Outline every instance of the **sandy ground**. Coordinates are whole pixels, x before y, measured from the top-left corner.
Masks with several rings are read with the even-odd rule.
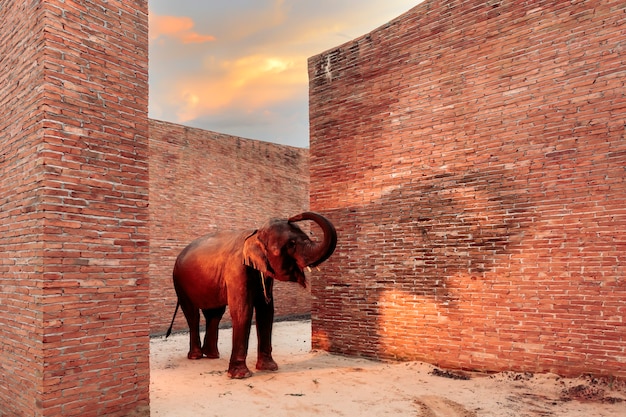
[[[256,372],[250,379],[230,380],[226,374],[231,343],[231,330],[220,330],[220,359],[191,361],[187,359],[188,335],[183,334],[151,339],[151,416],[221,416],[250,416],[254,415],[293,416],[395,416],[456,417],[487,416],[491,417],[556,416],[581,417],[626,417],[626,385],[622,382],[587,378],[566,379],[550,374],[537,375],[508,373],[491,375],[462,373],[442,370],[420,362],[398,363],[384,363],[332,355],[310,350],[310,321],[276,322],[274,332],[274,358],[281,368],[276,372]],[[247,366],[252,370],[256,359],[255,335],[253,331]]]

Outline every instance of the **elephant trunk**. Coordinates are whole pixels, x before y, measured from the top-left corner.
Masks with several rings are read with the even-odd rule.
[[[330,257],[336,248],[337,238],[337,234],[335,228],[331,222],[321,215],[313,212],[305,212],[292,217],[287,221],[292,222],[297,222],[305,220],[309,220],[313,221],[322,229],[324,236],[321,242],[315,243],[305,249],[303,255],[308,267],[314,267],[320,264]]]

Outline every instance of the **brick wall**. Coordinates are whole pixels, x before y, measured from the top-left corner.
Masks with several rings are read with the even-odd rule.
[[[0,414],[19,415],[35,409],[40,387],[40,376],[42,372],[43,352],[41,333],[42,317],[36,306],[40,298],[40,291],[34,278],[41,274],[43,267],[43,219],[36,214],[36,204],[40,201],[39,184],[44,175],[42,167],[37,158],[38,149],[42,146],[42,127],[41,117],[37,110],[43,99],[42,91],[35,87],[41,84],[44,70],[37,63],[43,32],[40,10],[23,2],[18,6],[0,8],[0,19],[2,26],[0,33],[0,68],[11,68],[0,73],[0,250],[4,255],[0,259]],[[24,42],[29,36],[32,42]]]
[[[80,2],[52,1],[14,2],[0,6],[0,57],[3,70],[0,76],[0,138],[0,247],[5,255],[0,262],[0,334],[2,353],[0,357],[0,414],[39,416],[124,416],[147,409],[149,397],[148,236],[147,2],[98,1]]]
[[[150,119],[150,225],[151,333],[163,334],[169,325],[176,303],[171,274],[176,256],[189,243],[197,237],[220,230],[235,230],[258,227],[271,217],[286,218],[308,209],[308,149],[304,149],[251,140]],[[310,313],[310,294],[296,284],[277,282],[275,286],[276,312],[277,317]],[[188,328],[180,310],[174,329],[181,330]],[[224,322],[228,322],[229,317],[225,315]]]
[[[314,347],[370,357],[421,360],[446,367],[499,371],[504,370],[626,376],[626,237],[626,137],[625,58],[626,7],[623,1],[548,2],[492,1],[432,1],[424,2],[396,20],[362,37],[309,59],[311,134],[311,208],[329,216],[337,225],[340,238],[337,251],[312,287]]]

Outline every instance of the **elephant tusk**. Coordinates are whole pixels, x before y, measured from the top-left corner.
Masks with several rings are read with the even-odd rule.
[[[260,273],[261,279],[264,296],[266,304],[269,304],[271,301],[271,299],[272,298],[268,297],[267,291],[265,278],[263,273],[261,271]]]
[[[307,266],[307,268],[306,266],[307,270],[309,273],[313,271],[312,270],[311,267]]]
[[[319,272],[321,272],[321,269],[318,267],[316,267],[316,270]]]

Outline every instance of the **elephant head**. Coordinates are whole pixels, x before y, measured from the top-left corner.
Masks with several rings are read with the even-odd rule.
[[[243,251],[243,263],[259,271],[266,276],[279,280],[297,282],[306,288],[305,268],[317,266],[331,256],[335,249],[337,241],[336,231],[331,222],[319,214],[311,212],[305,212],[285,220],[272,219],[266,225],[250,234],[245,241]],[[309,219],[314,222],[322,229],[324,236],[320,242],[313,242],[295,223]]]

